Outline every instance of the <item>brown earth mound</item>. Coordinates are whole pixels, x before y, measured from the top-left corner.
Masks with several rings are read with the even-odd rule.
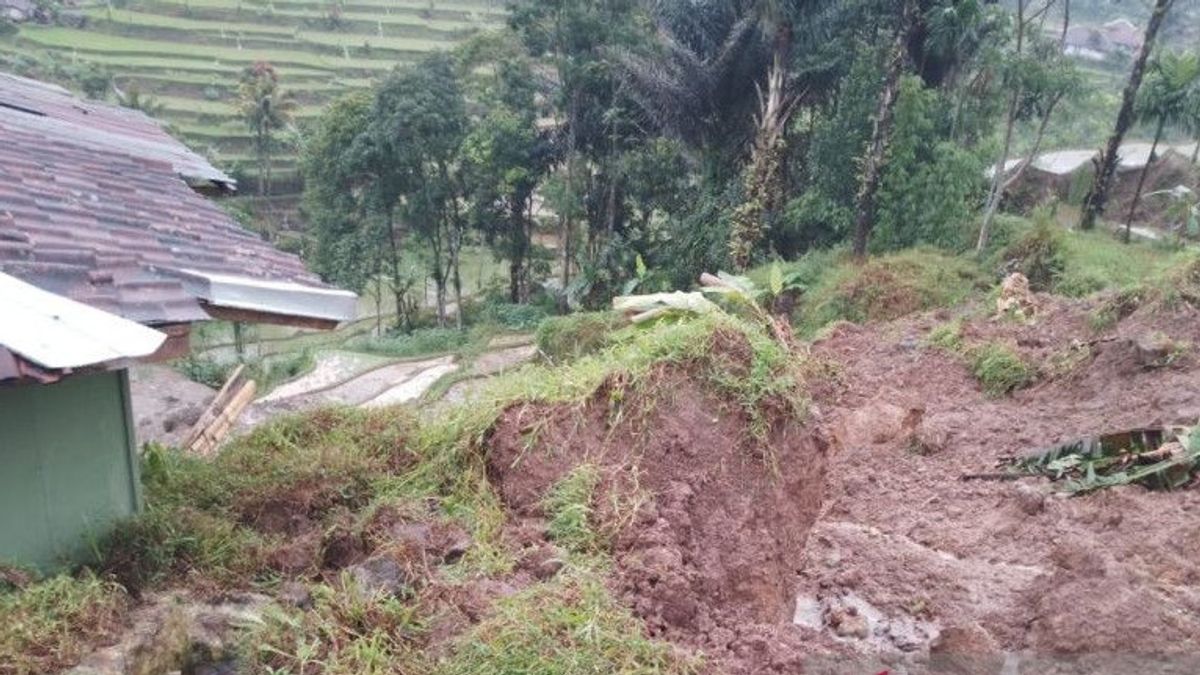
[[[493,483],[512,516],[512,537],[526,546],[535,573],[546,565],[545,497],[554,486],[582,463],[595,466],[601,475],[593,498],[594,519],[607,537],[615,559],[614,588],[646,622],[651,633],[703,649],[713,663],[737,672],[795,672],[800,654],[789,626],[795,599],[795,574],[812,524],[820,507],[827,444],[813,426],[776,420],[766,439],[752,439],[747,415],[734,404],[715,395],[682,368],[664,368],[652,375],[650,390],[632,391],[618,381],[610,382],[581,407],[529,404],[512,407],[501,416],[489,439],[488,471]]]

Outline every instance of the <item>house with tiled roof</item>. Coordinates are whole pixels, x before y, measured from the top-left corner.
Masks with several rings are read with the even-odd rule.
[[[79,99],[60,87],[0,73],[0,560],[46,568],[81,558],[108,524],[137,511],[137,466],[126,369],[132,362],[170,359],[187,353],[192,325],[212,318],[329,329],[354,316],[356,295],[326,286],[294,255],[280,251],[238,223],[209,198],[237,190],[234,180],[171,137],[159,124],[141,112]]]

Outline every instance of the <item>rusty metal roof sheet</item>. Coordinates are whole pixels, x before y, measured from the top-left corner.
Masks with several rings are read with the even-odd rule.
[[[190,188],[179,175],[186,172],[203,175],[209,165],[140,113],[91,102],[79,101],[60,88],[9,76],[0,76],[0,270],[47,290],[144,324],[188,323],[209,318],[196,298],[177,277],[181,269],[324,288],[297,256],[279,251],[239,224],[215,204]]]

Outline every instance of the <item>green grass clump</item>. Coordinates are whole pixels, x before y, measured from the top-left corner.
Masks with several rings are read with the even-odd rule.
[[[321,673],[325,675],[389,675],[393,673],[424,673],[430,671],[427,658],[421,652],[417,641],[424,631],[422,617],[413,602],[379,594],[373,595],[354,588],[349,578],[343,578],[340,589],[323,584],[312,588],[313,606],[308,612],[271,610],[241,640],[241,673]]]
[[[961,319],[939,325],[930,332],[926,340],[928,345],[954,353],[959,353],[963,349],[962,323]]]
[[[840,319],[857,323],[892,320],[918,311],[958,305],[982,287],[984,279],[977,264],[966,258],[951,256],[933,249],[917,248],[871,258],[861,265],[847,258],[839,259],[834,266],[825,268],[810,286],[798,323],[803,335],[813,335],[824,326]]]
[[[101,568],[119,577],[126,586],[137,591],[189,574],[228,586],[243,587],[264,579],[263,561],[271,547],[286,544],[286,534],[259,527],[262,513],[295,514],[319,523],[327,514],[341,507],[358,508],[371,501],[390,472],[411,462],[405,446],[413,425],[403,409],[369,411],[332,409],[278,420],[236,440],[210,461],[175,450],[153,447],[144,456],[142,472],[146,504],[145,513],[119,527],[101,546]]]
[[[118,584],[86,572],[77,577],[60,575],[19,590],[0,590],[0,673],[40,673],[55,672],[76,662],[88,649],[90,645],[115,635],[123,626],[123,619],[129,605],[128,595]]]
[[[497,673],[519,673],[531,675],[565,675],[583,673],[651,674],[666,675],[698,672],[701,664],[697,658],[681,653],[666,643],[644,638],[641,623],[616,602],[601,581],[590,575],[565,573],[548,583],[540,584],[499,602],[495,612],[460,640],[456,651],[439,671],[447,675],[491,675]]]
[[[536,343],[541,354],[554,363],[563,363],[597,351],[608,343],[611,334],[623,325],[621,318],[613,312],[582,312],[548,319],[539,324],[536,336]]]
[[[971,348],[968,354],[972,372],[987,395],[994,397],[1004,396],[1033,382],[1037,373],[1010,347],[996,342],[990,342]]]
[[[584,553],[597,551],[600,547],[600,541],[591,519],[594,494],[600,478],[598,468],[591,464],[582,464],[571,471],[551,489],[545,500],[544,507],[549,519],[548,531],[551,538],[569,550]]]

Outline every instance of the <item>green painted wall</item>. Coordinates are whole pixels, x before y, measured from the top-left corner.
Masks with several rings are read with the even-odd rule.
[[[55,384],[0,387],[0,560],[37,567],[47,571],[89,558],[94,544],[115,520],[132,515],[139,509],[140,496],[126,371],[68,377]]]

